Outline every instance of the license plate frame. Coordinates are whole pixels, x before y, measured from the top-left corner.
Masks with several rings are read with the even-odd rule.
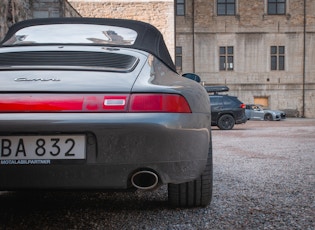
[[[0,160],[67,160],[86,160],[86,136],[82,134],[66,134],[62,135],[20,135],[0,136]]]

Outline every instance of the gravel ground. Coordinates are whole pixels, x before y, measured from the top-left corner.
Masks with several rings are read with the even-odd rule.
[[[242,125],[237,125],[232,131],[223,131],[213,127],[214,181],[213,197],[211,205],[205,208],[181,209],[172,209],[167,206],[167,191],[165,186],[151,192],[138,191],[134,193],[69,192],[22,193],[6,192],[0,193],[0,229],[147,229],[154,230],[233,229],[300,229],[307,230],[315,229],[315,205],[314,200],[315,182],[314,178],[315,170],[315,119],[306,119],[290,118],[280,122],[250,121]]]

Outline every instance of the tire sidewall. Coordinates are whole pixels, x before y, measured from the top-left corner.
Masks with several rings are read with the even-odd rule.
[[[273,120],[272,115],[268,113],[269,114],[265,114],[264,116],[264,120],[267,121],[272,121]]]
[[[218,120],[218,127],[223,130],[229,130],[233,129],[233,128],[235,124],[235,120],[233,116],[229,114],[223,114]],[[230,125],[226,125],[227,121],[229,124]]]

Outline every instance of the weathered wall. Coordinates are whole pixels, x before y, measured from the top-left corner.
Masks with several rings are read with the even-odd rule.
[[[61,17],[80,17],[79,13],[66,1],[62,0],[0,0],[0,40],[2,40],[8,29],[11,25],[15,23],[26,19],[35,18]]]
[[[305,97],[305,117],[315,117],[315,66],[315,39],[315,0],[306,0],[307,6],[306,30],[305,81],[305,90],[303,90],[304,26],[304,0],[287,0],[287,15],[267,15],[267,0],[238,0],[236,16],[216,16],[216,1],[200,0],[186,0],[186,16],[176,16],[176,46],[182,46],[183,54],[183,72],[195,71],[207,85],[228,85],[230,89],[229,94],[238,96],[244,103],[253,103],[255,97],[267,97],[271,108],[280,109],[297,110],[302,116],[303,106],[303,92]],[[234,46],[234,71],[219,71],[219,46]],[[270,46],[285,46],[285,71],[270,71]]]
[[[63,17],[81,17],[81,16],[78,11],[74,8],[73,7],[68,1],[61,1],[63,2],[63,6],[61,7],[63,7],[62,12],[63,10]]]
[[[3,37],[11,25],[19,21],[27,19],[32,18],[31,4],[32,0],[1,0],[0,3],[0,39],[1,41]]]
[[[61,0],[33,0],[32,8],[33,14],[33,18],[41,18],[58,17],[62,17],[63,14],[61,6],[62,8],[62,5]]]
[[[82,16],[87,17],[115,18],[120,18],[138,20],[146,22],[151,24],[158,28],[162,32],[167,46],[170,52],[172,57],[174,58],[175,31],[174,26],[174,6],[173,0],[137,0],[133,1],[123,0],[68,0],[69,2]]]
[[[76,10],[65,0],[32,0],[33,3],[32,8],[33,14],[33,18],[42,18],[61,17],[78,17],[80,16]]]

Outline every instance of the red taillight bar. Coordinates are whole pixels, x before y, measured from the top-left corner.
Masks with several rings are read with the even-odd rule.
[[[66,109],[73,111],[82,109],[82,104],[83,98],[78,96],[68,95],[69,96],[47,95],[21,95],[1,95],[0,100],[0,112],[35,112],[58,111],[62,111]]]
[[[241,103],[240,108],[245,109],[246,108],[246,104],[242,104]]]
[[[182,113],[190,113],[191,111],[186,99],[182,96],[173,94],[136,94],[106,95],[98,94],[94,95],[84,94],[65,94],[61,95],[49,94],[24,94],[20,95],[2,94],[0,97],[0,112],[13,112],[17,113],[34,112],[159,112]]]

